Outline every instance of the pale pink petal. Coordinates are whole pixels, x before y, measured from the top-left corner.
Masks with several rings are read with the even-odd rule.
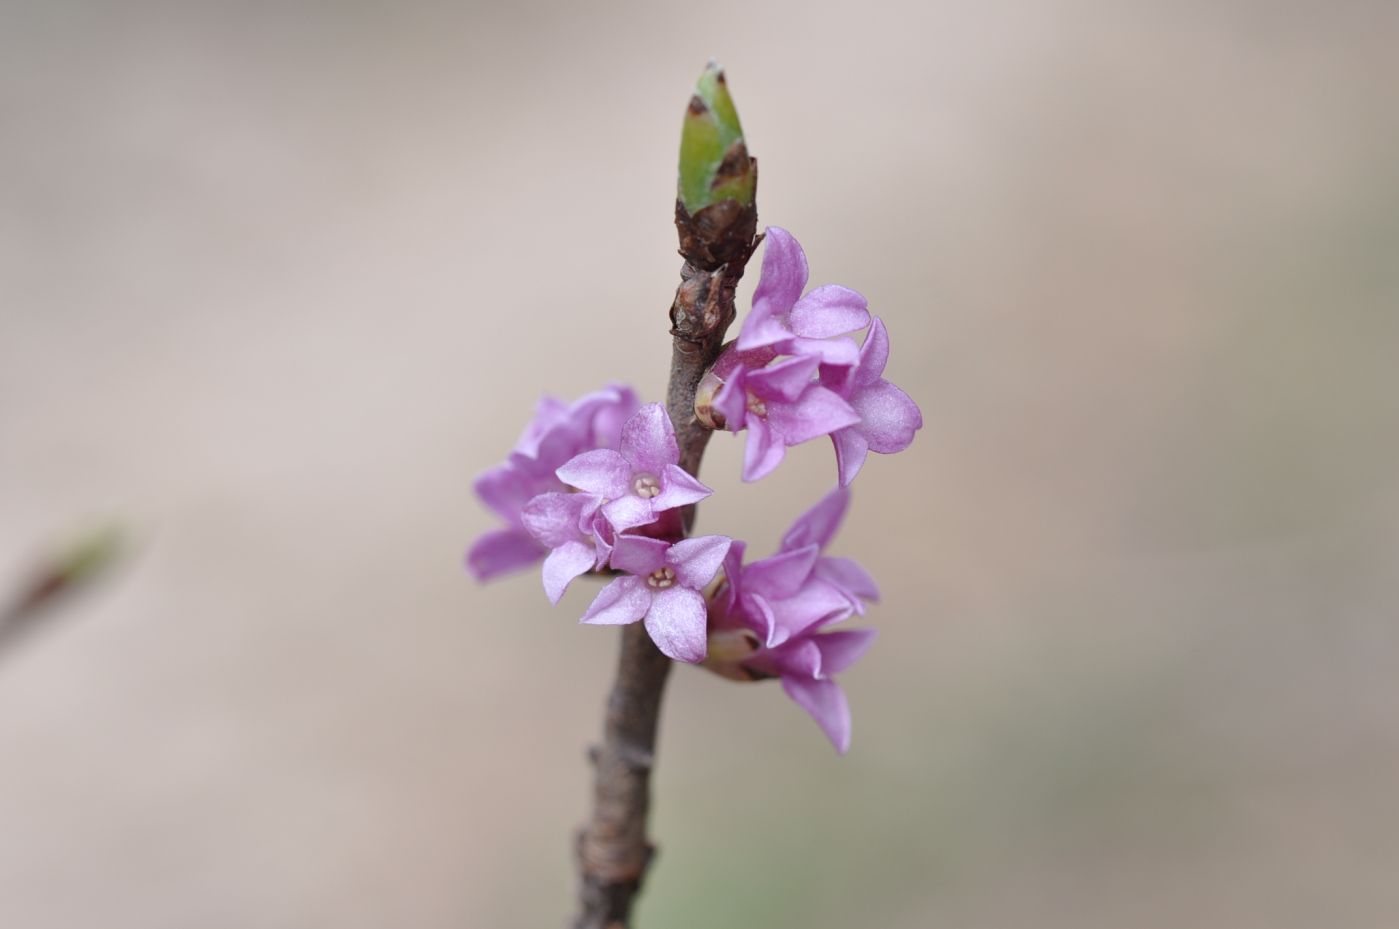
[[[822,657],[820,651],[810,638],[787,642],[775,648],[762,649],[744,661],[745,666],[772,676],[783,677],[791,675],[806,678],[817,678],[820,674]]]
[[[782,539],[781,550],[790,550],[814,544],[824,549],[834,537],[842,522],[849,505],[851,494],[846,488],[837,487],[828,493],[794,522]]]
[[[790,447],[860,422],[860,416],[851,405],[827,388],[812,383],[796,402],[774,400],[766,402],[767,420],[771,428],[782,443]]]
[[[782,552],[755,562],[745,567],[742,572],[742,582],[745,589],[772,599],[778,599],[794,596],[807,580],[820,554],[818,545],[810,545],[800,549]]]
[[[602,506],[602,513],[614,529],[619,533],[629,529],[653,523],[656,519],[656,513],[651,499],[644,499],[630,493],[623,496]]]
[[[471,574],[479,581],[486,581],[505,573],[527,567],[540,559],[546,550],[522,529],[508,528],[489,532],[481,536],[471,547],[466,556],[466,565]]]
[[[887,331],[881,319],[875,317],[869,333],[861,347],[859,361],[853,377],[852,388],[871,385],[880,379],[885,369],[889,355],[889,341]]]
[[[868,444],[864,436],[854,426],[834,432],[831,436],[837,461],[840,486],[849,486],[861,469],[867,456]]]
[[[747,420],[748,437],[747,441],[742,478],[746,482],[757,481],[769,474],[781,463],[785,454],[785,446],[781,440],[774,437],[766,422],[759,416],[749,416]]]
[[[749,373],[747,388],[753,395],[763,399],[777,398],[788,401],[795,401],[812,382],[820,362],[817,357],[793,357]]]
[[[544,589],[551,602],[557,604],[573,579],[594,569],[597,562],[597,552],[592,546],[576,541],[563,544],[555,549],[545,558],[542,570],[542,577]]]
[[[779,641],[809,633],[816,628],[848,618],[855,611],[850,599],[834,585],[814,577],[806,582],[793,596],[768,601],[774,626],[773,639]]]
[[[707,653],[707,612],[704,599],[698,592],[684,587],[672,587],[656,593],[652,599],[649,611],[645,614],[645,626],[652,639],[661,652],[674,660],[691,663],[703,660]]]
[[[609,498],[619,497],[630,492],[632,469],[629,463],[616,451],[609,449],[595,449],[575,456],[557,469],[556,474],[561,481],[586,492]]]
[[[636,472],[643,472],[657,477],[667,464],[675,464],[679,457],[679,450],[673,426],[664,408],[659,404],[645,404],[623,426],[620,450],[621,454]]]
[[[843,398],[848,398],[854,387],[854,381],[856,370],[856,363],[840,364],[822,363],[819,370],[819,383],[823,386],[829,388]]]
[[[669,545],[661,540],[643,536],[625,535],[617,539],[609,562],[613,568],[643,577],[665,566],[667,561],[666,555]]]
[[[769,227],[766,231],[764,255],[759,281],[754,293],[752,310],[746,319],[738,341],[739,349],[746,349],[763,343],[750,341],[754,334],[763,327],[771,317],[783,315],[795,304],[806,284],[808,273],[806,258],[800,246],[792,235],[780,227]]]
[[[859,429],[867,441],[870,450],[884,454],[899,452],[911,445],[915,433],[923,424],[920,410],[908,395],[889,382],[881,380],[873,385],[856,391],[850,402],[862,419]]]
[[[708,535],[679,541],[672,545],[666,555],[666,561],[674,570],[681,585],[695,589],[701,589],[711,582],[723,564],[731,544],[730,538],[717,535]]]
[[[872,629],[858,629],[824,633],[812,637],[808,640],[814,643],[821,652],[820,677],[830,677],[846,669],[861,657],[868,650],[876,635],[876,631]]]
[[[880,596],[878,588],[874,580],[864,569],[851,559],[842,557],[822,557],[813,570],[814,575],[830,583],[854,599],[856,612],[863,614],[864,610],[863,601],[877,602]]]
[[[552,492],[539,495],[531,499],[522,510],[522,521],[527,531],[544,546],[553,548],[579,539],[581,519],[584,512],[596,506],[599,498],[587,493]]]
[[[788,324],[796,336],[819,339],[854,332],[865,328],[871,322],[865,298],[854,290],[838,285],[824,285],[813,290],[798,300],[788,315]]]
[[[852,366],[858,362],[859,348],[853,339],[846,337],[831,339],[816,339],[793,337],[781,343],[777,347],[783,354],[817,357],[823,364]]]
[[[594,415],[593,424],[593,433],[594,443],[597,447],[617,449],[620,445],[621,431],[625,422],[639,409],[640,403],[636,394],[631,388],[624,385],[614,385],[601,392],[606,395],[605,401],[599,404]]]
[[[736,345],[740,350],[745,352],[774,346],[792,338],[792,332],[779,318],[768,316],[760,316],[755,303],[755,308],[746,319]]]
[[[652,592],[639,577],[622,577],[614,580],[600,591],[580,621],[589,624],[612,625],[633,623],[645,616],[651,605]]]
[[[540,492],[552,489],[548,485],[553,482],[549,480],[540,481],[539,477],[507,463],[490,468],[474,479],[473,490],[487,507],[512,524],[519,524],[522,509],[528,501]]]
[[[687,473],[677,465],[671,464],[665,467],[660,475],[663,491],[651,500],[653,512],[659,512],[694,503],[704,499],[712,494],[712,490]]]
[[[813,717],[839,753],[843,755],[848,751],[851,731],[851,718],[847,700],[843,692],[835,682],[830,680],[812,680],[794,676],[782,677],[782,686],[787,695]]]
[[[775,646],[785,639],[785,634],[778,629],[770,605],[762,595],[743,593],[740,602],[744,609],[744,614],[751,627],[759,636],[764,646],[770,648]]]
[[[746,389],[749,369],[740,368],[733,371],[716,392],[713,401],[713,407],[724,419],[724,428],[735,433],[744,428],[748,401]]]

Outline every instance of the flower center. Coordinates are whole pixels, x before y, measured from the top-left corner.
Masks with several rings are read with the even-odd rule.
[[[755,415],[762,417],[767,415],[767,410],[764,401],[756,396],[751,391],[747,391],[747,409]]]
[[[646,499],[654,498],[661,493],[659,478],[647,473],[642,473],[635,476],[632,483],[633,492],[639,497]]]
[[[675,572],[671,567],[667,566],[658,569],[654,571],[647,577],[646,582],[648,586],[654,589],[666,589],[672,587],[675,582]]]

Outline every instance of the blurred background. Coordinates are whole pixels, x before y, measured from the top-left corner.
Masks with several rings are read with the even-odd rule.
[[[33,929],[560,926],[572,905],[571,835],[589,802],[584,747],[598,735],[617,636],[575,623],[593,592],[583,583],[552,609],[530,575],[480,588],[460,568],[468,541],[495,524],[469,492],[472,477],[504,456],[542,392],[568,398],[618,379],[659,400],[668,368],[667,311],[679,270],[671,217],[678,131],[691,84],[711,55],[724,63],[761,173],[759,214],[804,242],[816,282],[861,289],[893,334],[889,375],[921,403],[927,425],[909,453],[868,463],[836,553],[857,556],[883,583],[876,648],[842,678],[855,712],[854,747],[843,760],[776,685],[735,685],[687,667],[673,674],[664,714],[653,830],[662,847],[638,917],[642,928],[1391,927],[1399,924],[1399,259],[1399,6],[1377,2],[883,3],[111,4],[43,0],[0,7],[0,590],[19,589],[37,559],[96,525],[123,526],[126,556],[0,654],[0,926]],[[700,528],[747,538],[760,554],[835,480],[828,443],[799,448],[767,483],[740,484],[741,439],[712,442]]]

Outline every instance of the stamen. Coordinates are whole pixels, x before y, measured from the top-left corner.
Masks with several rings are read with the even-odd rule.
[[[648,576],[646,582],[648,586],[654,589],[666,589],[672,587],[675,582],[675,572],[671,567],[665,566],[654,571]]]
[[[747,409],[754,414],[758,416],[767,416],[767,411],[765,402],[749,391],[747,393]]]
[[[632,485],[633,492],[639,497],[647,500],[658,496],[661,492],[659,479],[651,474],[642,473],[635,476]]]

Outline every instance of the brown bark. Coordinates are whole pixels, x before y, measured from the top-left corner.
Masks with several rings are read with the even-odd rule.
[[[661,699],[671,663],[652,643],[642,623],[623,628],[617,673],[608,702],[603,742],[591,752],[595,770],[593,812],[578,837],[579,909],[573,929],[628,929],[633,904],[655,850],[645,835]],[[670,314],[673,342],[667,408],[677,433],[681,467],[696,477],[711,432],[694,416],[694,397],[699,381],[718,355],[735,313],[733,292],[756,245],[756,209],[726,201],[708,217],[711,207],[700,211],[696,222],[677,201],[677,220],[685,263]],[[694,520],[693,506],[684,514],[687,533]]]

